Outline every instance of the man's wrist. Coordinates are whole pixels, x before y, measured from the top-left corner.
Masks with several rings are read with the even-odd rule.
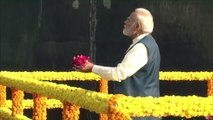
[[[91,64],[90,70],[88,71],[92,72],[93,70],[94,64]]]

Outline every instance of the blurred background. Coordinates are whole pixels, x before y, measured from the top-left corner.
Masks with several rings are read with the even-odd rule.
[[[159,46],[161,54],[161,71],[213,71],[213,17],[212,13],[213,9],[213,0],[121,0],[0,0],[0,70],[15,71],[72,71],[71,62],[73,56],[81,54],[87,55],[91,57],[93,61],[97,64],[109,66],[114,66],[122,60],[126,50],[132,41],[127,37],[122,35],[123,25],[124,21],[135,8],[139,7],[143,7],[149,10],[153,14],[155,25],[153,35]],[[207,96],[207,85],[206,81],[197,81],[189,82],[185,81],[179,82],[161,81],[160,86],[161,92],[161,96],[168,95],[177,95],[184,96],[188,95]],[[93,90],[98,90],[98,83],[94,82],[66,82],[66,84]],[[81,109],[81,120],[98,120],[98,114]],[[62,110],[56,109],[54,110],[48,110],[48,120],[60,120]],[[186,118],[170,117],[164,117],[165,120],[176,119],[180,120]],[[25,114],[32,117],[32,110],[26,110]],[[191,120],[200,120],[204,119],[204,117],[191,118]]]

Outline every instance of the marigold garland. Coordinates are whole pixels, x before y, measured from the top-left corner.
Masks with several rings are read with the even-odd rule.
[[[0,108],[5,106],[6,104],[6,86],[0,85]]]
[[[79,120],[80,108],[80,107],[74,104],[69,104],[71,103],[64,102],[63,105],[64,105],[63,108],[63,120]]]
[[[94,80],[98,81],[101,80],[101,77],[93,73],[85,73],[73,71],[69,72],[63,72],[45,71],[40,71],[26,72],[28,71],[20,72],[1,71],[0,70],[1,75],[6,76],[12,76],[18,78],[25,78],[41,80],[49,80],[47,81],[58,80],[62,81],[71,80],[78,80],[82,81],[89,80]],[[208,80],[213,76],[213,72],[202,71],[198,72],[189,72],[171,71],[167,72],[163,71],[160,71],[160,80],[172,80],[176,81],[183,80],[189,80],[187,81],[197,80],[201,81]]]
[[[209,81],[208,79],[208,91],[207,89],[208,96],[213,96],[213,75]]]
[[[24,110],[23,106],[24,92],[23,91],[12,88],[12,116],[21,115],[23,115],[23,110]]]
[[[108,113],[109,120],[131,120],[130,116],[127,114],[127,112],[122,109],[121,110],[121,106],[120,108],[117,103],[119,100],[117,99],[121,99],[124,95],[118,94],[113,96],[112,96],[109,102],[109,107],[110,105],[109,111],[109,115]]]
[[[112,95],[107,95],[102,93],[90,91],[91,90],[86,90],[81,88],[73,87],[71,87],[67,85],[58,84],[50,82],[46,82],[42,81],[25,79],[25,78],[20,79],[8,77],[2,77],[2,79],[0,82],[0,83],[9,87],[13,87],[21,90],[26,91],[29,93],[36,93],[42,96],[48,96],[46,97],[57,99],[61,101],[66,101],[70,103],[78,105],[85,109],[99,113],[107,113],[108,109],[108,104],[107,104],[109,100]]]
[[[101,78],[99,86],[100,92],[108,94],[108,82],[109,81],[102,79]],[[106,114],[100,114],[100,116],[99,120],[108,120],[108,115]]]
[[[108,94],[108,80],[101,79],[100,82],[99,86],[100,92]]]
[[[46,103],[47,98],[45,97],[40,96],[36,94],[33,94],[34,107],[33,112],[33,120],[46,120],[47,118]]]
[[[10,109],[3,107],[1,108],[0,109],[0,119],[5,120],[33,120],[23,115],[20,115],[12,116],[12,111]]]
[[[46,71],[42,71],[26,72],[27,71],[23,72],[14,72],[4,71],[0,71],[0,72],[2,76],[6,76],[8,77],[13,76],[15,78],[27,78],[32,80],[35,79],[39,80],[56,81],[54,80],[61,81],[73,80],[86,81],[86,80],[89,81],[94,81],[94,80],[98,81],[102,78],[101,77],[93,73],[85,73],[73,71],[74,72],[62,72]]]
[[[192,81],[197,80],[201,81],[208,80],[213,76],[213,72],[201,71],[203,72],[186,72],[172,71],[168,72],[160,71],[160,80],[167,80],[171,81],[172,80],[177,81],[182,80],[186,81],[184,80]]]
[[[158,98],[147,97],[145,98],[137,97],[139,98],[128,97],[121,95],[115,95],[115,97],[111,97],[114,95],[98,94],[85,90],[82,91],[77,88],[70,89],[66,86],[64,87],[65,89],[58,88],[59,86],[47,82],[43,82],[28,78],[22,79],[26,77],[16,76],[18,74],[15,72],[13,77],[10,77],[12,73],[3,74],[5,75],[0,74],[0,79],[1,79],[0,83],[7,86],[17,88],[25,91],[38,93],[42,95],[52,97],[63,101],[69,99],[76,99],[81,98],[80,99],[86,95],[87,99],[83,99],[88,102],[87,104],[92,106],[87,106],[84,104],[72,100],[67,102],[74,102],[74,104],[79,104],[88,109],[97,112],[97,108],[99,109],[98,113],[106,113],[105,111],[107,106],[111,109],[111,113],[109,119],[131,119],[128,115],[135,116],[177,116],[186,117],[191,118],[189,117],[204,116],[213,116],[213,96],[209,96],[205,98],[202,97],[192,96],[183,97],[179,96],[166,96]],[[173,74],[173,77],[169,78],[166,76],[159,78],[162,80],[199,80],[203,81],[204,80],[208,80],[208,95],[212,93],[212,80],[213,76],[212,72],[189,72],[188,74],[184,72],[169,72],[170,75]],[[109,99],[115,102],[111,102],[109,107],[109,105],[105,105]],[[62,91],[59,98],[55,93],[59,93],[57,90]],[[98,100],[98,102],[102,102],[104,104],[95,104],[94,100]],[[58,89],[52,92],[48,90],[51,89]],[[161,71],[160,75],[166,75],[166,72],[162,73]],[[76,98],[74,98],[73,93],[75,93]],[[68,90],[71,90],[71,92],[67,93]],[[51,92],[46,94],[43,92]],[[66,95],[71,95],[72,96],[67,97]],[[66,96],[66,98],[62,97],[61,96]],[[36,79],[40,79],[37,76]],[[11,84],[10,80],[13,82]],[[21,87],[21,85],[25,87]]]
[[[46,102],[46,108],[48,109],[63,108],[63,105],[61,101],[54,99],[47,99]],[[23,105],[24,109],[33,109],[34,104],[32,99],[24,99],[23,101]],[[5,107],[10,108],[12,108],[12,101],[10,100],[6,100],[6,104]]]
[[[213,96],[204,97],[190,96],[183,97],[181,96],[167,96],[156,98],[151,97],[147,97],[143,98],[144,97],[139,97],[121,96],[117,96],[116,103],[117,109],[121,110],[125,113],[129,114],[131,116],[153,116],[157,117],[166,116],[177,116],[191,118],[191,117],[204,116],[212,116],[213,114]],[[115,106],[115,102],[114,101],[110,103],[110,107]],[[110,108],[111,112],[115,109]]]

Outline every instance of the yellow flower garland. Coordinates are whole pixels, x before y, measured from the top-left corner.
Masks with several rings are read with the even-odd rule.
[[[109,81],[102,79],[101,78],[99,86],[100,92],[108,94],[108,82]],[[108,115],[106,114],[100,114],[100,116],[99,120],[108,120]]]
[[[108,95],[101,93],[91,91],[79,88],[67,86],[68,85],[63,85],[50,82],[46,82],[35,80],[23,79],[25,78],[20,79],[14,78],[2,77],[0,83],[9,87],[13,87],[21,90],[26,91],[29,93],[36,93],[42,96],[46,96],[50,98],[54,98],[63,101],[67,101],[67,102],[79,105],[83,108],[100,113],[107,113],[108,109],[108,104],[107,104],[109,100],[112,95]]]
[[[92,81],[94,80],[98,81],[102,78],[101,77],[93,73],[89,73],[75,72],[76,71],[70,72],[61,72],[45,71],[46,72],[42,71],[26,72],[27,71],[23,72],[14,72],[4,71],[0,71],[0,75],[9,77],[12,76],[16,78],[27,78],[32,80],[34,79],[38,80],[42,80],[55,81],[55,80],[60,81],[75,80],[84,81],[88,80]]]
[[[80,107],[74,104],[69,104],[71,103],[64,102],[63,105],[64,105],[63,108],[63,120],[79,120],[80,108]]]
[[[183,80],[193,81],[195,80],[202,81],[211,79],[212,75],[213,77],[213,72],[201,71],[203,72],[181,72],[175,71],[165,72],[161,71],[160,74],[160,80],[167,80],[171,81],[172,80],[176,81]]]
[[[47,98],[45,97],[40,96],[36,94],[33,94],[34,107],[32,108],[34,108],[33,111],[33,120],[46,120],[47,118],[46,103]]]
[[[0,85],[0,108],[5,106],[6,104],[6,86],[4,86]]]
[[[46,108],[48,109],[63,108],[63,105],[61,101],[54,99],[47,99],[46,102]],[[33,109],[34,104],[32,99],[26,99],[24,100],[23,101],[23,105],[24,109]],[[12,101],[10,100],[6,100],[6,105],[3,107],[12,108]]]
[[[121,95],[116,95],[116,99],[112,102],[110,102],[110,112],[113,113],[118,112],[115,110],[124,111],[122,112],[131,116],[153,116],[157,117],[168,116],[177,116],[191,118],[191,117],[204,116],[212,116],[213,114],[213,96],[206,97],[188,96],[184,97],[180,96],[166,96],[157,98],[149,97],[141,98],[143,97],[139,97],[133,98],[135,97],[129,97]],[[116,110],[115,108],[116,105]],[[122,117],[124,116],[119,116]]]
[[[123,95],[118,94],[113,96],[112,96],[109,102],[110,109],[109,110],[109,120],[131,120],[131,119],[127,112],[123,110],[120,106],[119,108],[117,102],[119,101],[118,99],[122,98]]]
[[[207,89],[208,93],[208,96],[213,96],[213,75],[212,77],[208,82],[208,91]]]
[[[136,98],[119,95],[111,96],[113,95],[99,94],[103,97],[97,96],[97,94],[87,92],[96,99],[96,97],[103,98],[108,98],[101,102],[107,101],[111,101],[109,105],[110,107],[109,113],[110,111],[109,119],[123,119],[123,118],[127,119],[131,118],[127,115],[136,116],[177,116],[186,117],[205,116],[209,116],[213,115],[213,105],[212,98],[213,100],[212,93],[212,84],[213,72],[160,72],[160,80],[198,80],[202,81],[204,80],[208,80],[208,94],[209,96],[205,98],[194,96],[181,97],[179,96],[166,96],[158,98],[146,97],[148,98],[142,98],[140,97]],[[49,77],[44,75],[43,72],[34,72],[37,74],[41,74],[45,79],[41,77],[35,76],[31,74],[29,76],[29,72],[21,73],[22,76],[16,72],[12,73],[6,72],[5,71],[3,75],[1,71],[0,78],[0,84],[4,83],[8,86],[12,87],[6,84],[11,84],[4,79],[16,81],[12,86],[13,87],[15,88],[19,86],[16,86],[15,83],[18,85],[23,84],[27,85],[25,87],[33,89],[34,92],[39,92],[44,95],[43,92],[39,91],[40,87],[38,83],[35,79],[40,80],[52,80],[62,78],[51,75],[54,73],[50,73]],[[90,100],[91,97],[89,97],[87,104],[92,105],[89,107],[85,107],[93,111],[98,108],[96,103],[93,107],[94,101]],[[75,91],[77,98],[73,98],[79,100],[79,96],[83,96],[86,92],[81,92],[75,89],[79,88],[75,88],[70,91]],[[106,83],[100,82],[100,91],[106,92]],[[73,80],[82,79],[86,76],[82,77],[67,77],[62,80]],[[47,84],[45,91],[47,91],[53,87],[57,89],[56,85],[51,84]],[[102,107],[105,106],[103,110],[99,108],[100,111],[97,113],[108,113],[104,110],[108,106],[103,104]],[[35,84],[38,87],[28,86],[31,84]],[[88,78],[88,80],[92,80],[95,76]],[[28,84],[22,83],[22,79],[24,82],[28,81]],[[59,96],[59,100],[65,100],[64,98],[62,99]],[[63,76],[68,73],[63,73],[62,77]],[[47,96],[51,96],[49,93]],[[63,94],[64,96],[69,94]],[[14,77],[9,77],[12,75]],[[100,80],[100,78],[95,79]],[[40,83],[44,85],[44,83]],[[31,89],[27,89],[27,91]],[[34,81],[36,82],[29,82]],[[22,78],[27,78],[25,79]],[[102,119],[105,120],[107,119]]]
[[[14,89],[12,89],[12,116],[21,115],[23,115],[23,110],[24,110],[23,106],[24,92],[20,90]]]
[[[28,71],[22,72],[16,72],[4,71],[0,71],[0,75],[5,76],[12,76],[18,78],[25,78],[41,80],[46,80],[50,81],[55,80],[63,81],[70,80],[78,80],[82,81],[89,80],[94,80],[98,81],[101,80],[101,77],[93,73],[86,73],[71,71],[73,72],[62,72],[44,71],[40,71],[26,72]],[[160,71],[160,80],[175,80],[173,81],[182,80],[190,80],[188,81],[197,80],[202,81],[211,79],[212,75],[213,77],[213,72],[202,71],[200,72],[186,72],[172,71],[168,72]]]
[[[12,111],[10,109],[2,107],[1,109],[0,107],[0,119],[5,120],[33,120],[25,116],[21,115],[12,116],[11,113],[12,115]]]
[[[124,97],[126,96],[119,98],[117,102],[119,108],[117,109],[122,110],[122,112],[117,114],[123,114],[128,113],[129,115],[136,116],[151,116],[149,115],[158,116],[165,116],[169,115],[176,116],[184,116],[188,117],[195,116],[204,116],[213,115],[212,110],[212,100],[213,98],[210,96],[206,98],[199,97],[195,96],[189,97],[168,96],[155,99],[150,97],[146,98],[142,98],[140,97],[136,98],[130,97]],[[18,80],[12,79],[10,83],[8,77],[5,81],[3,78],[1,82],[0,80],[0,84],[5,83],[3,84],[8,83],[7,86],[12,86],[29,91],[33,90],[33,91],[44,95],[55,97],[63,101],[65,100],[71,103],[79,104],[81,106],[92,111],[96,111],[98,113],[107,113],[108,104],[107,106],[106,103],[108,102],[112,95],[102,94],[85,90],[79,89],[81,88],[76,88],[70,89],[70,87],[66,86],[57,85],[53,83],[38,81],[28,80],[30,81],[24,80]],[[59,96],[55,95],[57,92]],[[18,84],[22,84],[22,88],[20,85]],[[97,104],[100,102],[102,104]],[[92,96],[93,97],[88,97],[88,96]],[[87,101],[87,103],[84,102]],[[53,88],[54,85],[54,90]]]
[[[99,86],[100,90],[100,92],[108,94],[108,81],[107,80],[101,79],[100,82]]]

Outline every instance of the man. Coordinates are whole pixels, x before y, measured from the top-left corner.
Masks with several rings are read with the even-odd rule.
[[[123,34],[131,38],[133,41],[126,53],[122,61],[115,67],[109,67],[97,65],[87,61],[85,66],[74,66],[76,70],[84,72],[93,72],[99,75],[104,79],[115,81],[114,88],[114,94],[123,94],[129,96],[135,96],[133,97],[139,96],[144,97],[149,96],[158,97],[160,96],[159,91],[159,78],[160,56],[159,49],[154,39],[151,35],[154,27],[153,18],[150,12],[143,8],[136,8],[125,21],[124,24]],[[138,118],[132,118],[135,120],[156,120],[159,118],[149,117]]]

